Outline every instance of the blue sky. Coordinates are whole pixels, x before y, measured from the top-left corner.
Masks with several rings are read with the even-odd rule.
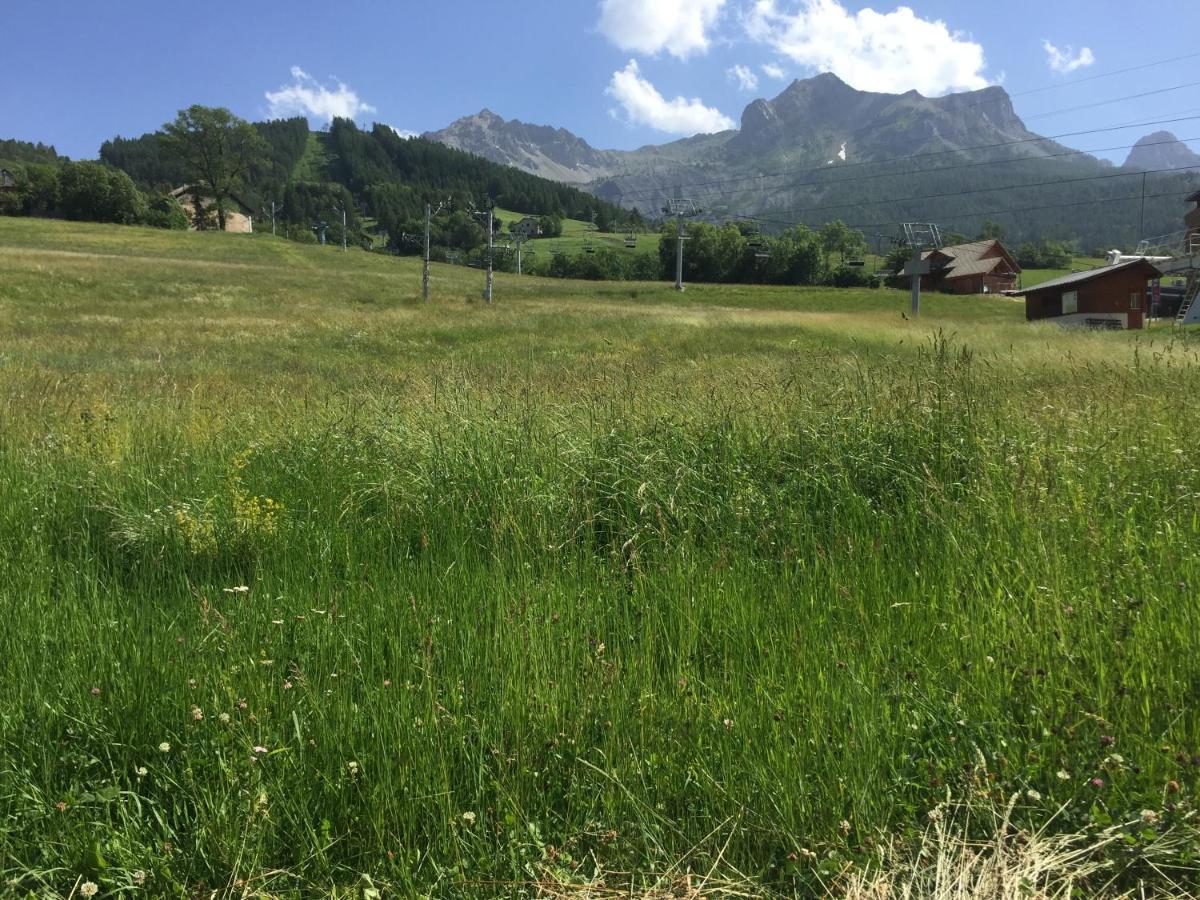
[[[1180,2],[1159,31],[1114,0],[1010,0],[1004,3],[914,0],[908,4],[843,0],[528,0],[518,5],[466,0],[365,0],[352,4],[210,0],[202,4],[133,0],[104,4],[57,0],[3,0],[5,75],[0,87],[0,136],[45,141],[75,158],[95,157],[101,141],[116,134],[134,136],[157,128],[188,104],[222,105],[251,120],[304,111],[318,127],[332,111],[349,112],[362,123],[381,121],[405,131],[433,130],[486,107],[508,118],[566,127],[598,147],[629,148],[735,124],[749,100],[777,95],[791,79],[830,69],[857,88],[898,92],[915,88],[929,95],[999,83],[1013,93],[1017,109],[1033,130],[1047,135],[1200,113],[1200,86],[1064,114],[1055,111],[1200,80],[1200,57],[1075,84],[1069,82],[1199,51],[1200,5]],[[1085,150],[1128,144],[1159,126],[1139,126],[1125,131],[1064,141]],[[1162,126],[1200,149],[1199,119]],[[1120,161],[1128,151],[1118,148],[1100,154]]]

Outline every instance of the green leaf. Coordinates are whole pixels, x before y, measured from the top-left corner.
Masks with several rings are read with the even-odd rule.
[[[101,852],[100,842],[94,839],[84,857],[84,866],[85,870],[94,873],[104,871],[109,867]]]

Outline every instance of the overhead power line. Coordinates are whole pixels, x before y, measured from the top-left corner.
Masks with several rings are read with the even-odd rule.
[[[1040,211],[1048,209],[1071,208],[1101,203],[1110,203],[1139,200],[1144,197],[1141,193],[1124,197],[1097,198],[1083,201],[1048,204],[1044,205],[988,210],[978,210],[965,213],[938,217],[942,221],[955,221],[990,216]],[[732,218],[787,227],[806,225],[804,222],[769,218],[760,216],[733,216]],[[858,230],[895,227],[895,221],[877,223],[854,223],[846,227]],[[1180,196],[1177,190],[1165,193],[1144,195],[1146,199],[1157,199]]]
[[[1013,185],[1003,185],[981,188],[950,191],[945,193],[893,198],[882,198],[857,201],[846,203],[797,208],[783,211],[788,214],[796,212],[814,212],[883,204],[916,202],[983,193],[1015,191],[1024,189],[1048,187],[1133,177],[1143,177],[1153,174],[1184,172],[1200,169],[1200,164],[1189,166],[1151,170],[1110,173],[1102,175],[1065,179],[1057,179]]]
[[[925,174],[937,174],[971,168],[988,167],[1024,162],[1063,158],[1122,149],[1131,149],[1138,146],[1150,147],[1180,143],[1200,138],[1183,138],[1179,139],[1121,145],[1090,150],[1074,150],[1056,154],[1050,154],[1040,157],[1011,157],[1007,159],[958,164],[951,166],[943,166],[899,172],[885,172],[860,175],[847,178],[802,182],[794,182],[779,186],[779,189],[793,189],[803,187],[822,187],[852,182],[858,182],[883,178],[894,178]],[[706,192],[695,195],[702,199],[708,199],[745,193],[745,190]],[[1143,170],[1134,170],[1129,172],[1115,173],[1114,177],[1125,175],[1138,175]]]
[[[1200,52],[1159,60],[1139,65],[1069,80],[1037,88],[1009,94],[1010,97],[1020,97],[1049,91],[1141,70],[1175,62],[1179,62],[1194,59],[1200,57]]]
[[[1120,97],[1048,112],[1039,113],[1022,117],[1025,120],[1029,120],[1096,108],[1117,103],[1180,90],[1188,88],[1200,87],[1200,80],[1167,88],[1158,89]]]

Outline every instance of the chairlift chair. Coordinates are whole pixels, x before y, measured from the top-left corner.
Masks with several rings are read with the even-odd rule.
[[[845,265],[849,267],[856,268],[860,268],[865,266],[865,260],[861,259],[852,259],[847,261],[846,261]]]
[[[634,232],[630,231],[625,240],[625,246],[630,249],[635,248],[637,244],[637,240],[636,236]]]
[[[583,251],[588,254],[595,254],[595,248],[589,239],[584,243],[583,247]]]

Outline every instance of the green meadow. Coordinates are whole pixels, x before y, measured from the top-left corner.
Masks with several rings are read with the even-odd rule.
[[[1115,835],[1101,875],[1078,886],[1081,897],[1175,881],[1194,891],[1196,790],[1200,787],[1200,335],[1165,328],[1139,333],[1070,332],[1025,322],[1019,300],[929,296],[914,322],[905,291],[715,286],[552,281],[497,274],[494,304],[481,304],[482,272],[434,265],[432,302],[420,302],[420,262],[249,237],[0,218],[0,896],[67,897],[91,880],[103,896],[503,896],[625,896],[693,873],[756,897],[834,895],[885,850],[904,853],[953,808],[1010,809],[1014,828]]]
[[[577,255],[590,245],[595,249],[604,247],[628,254],[638,253],[650,255],[657,258],[662,235],[656,231],[635,233],[636,246],[632,248],[625,245],[629,232],[619,230],[608,232],[593,231],[587,222],[569,218],[563,220],[563,231],[560,237],[539,237],[524,243],[525,252],[534,251],[535,255],[550,255],[555,252]],[[505,231],[522,219],[524,214],[498,208],[495,213],[503,222]]]

